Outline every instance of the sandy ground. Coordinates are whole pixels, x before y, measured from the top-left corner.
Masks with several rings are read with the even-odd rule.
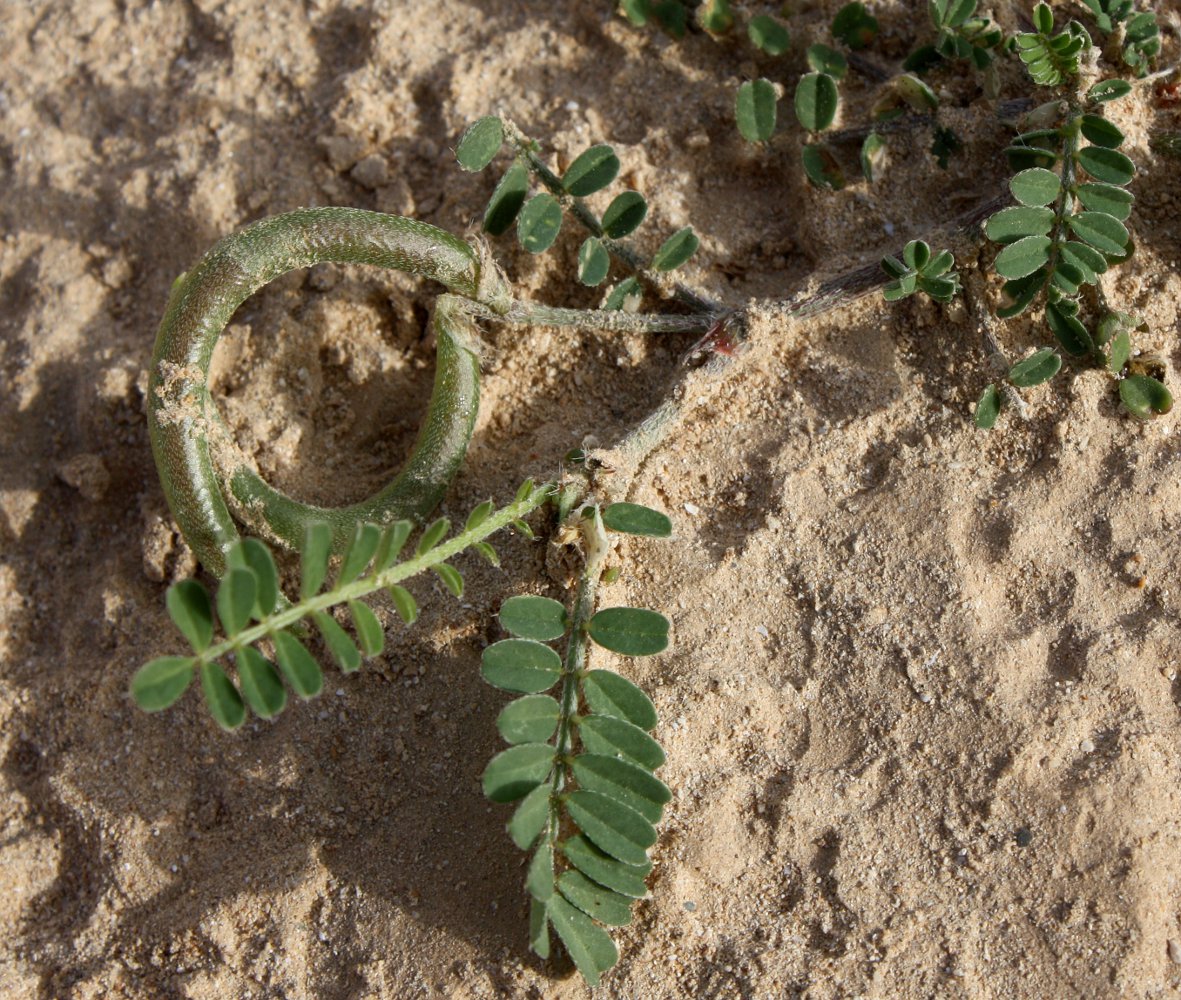
[[[140,663],[179,647],[162,605],[166,583],[193,568],[168,516],[147,447],[142,394],[152,339],[171,281],[222,234],[263,215],[309,204],[345,204],[413,215],[461,233],[479,217],[495,176],[462,174],[449,152],[465,122],[499,107],[564,163],[595,140],[617,144],[625,177],[653,202],[643,247],[692,221],[704,245],[685,277],[726,301],[795,293],[807,280],[894,250],[1003,185],[1005,131],[978,104],[960,114],[972,150],[937,172],[922,137],[896,140],[883,181],[823,195],[802,183],[794,126],[769,153],[742,146],[730,117],[736,83],[760,72],[791,82],[837,4],[795,4],[793,53],[778,63],[699,36],[677,45],[611,17],[608,3],[459,0],[425,3],[5,0],[0,17],[0,878],[0,994],[7,998],[586,997],[569,965],[528,956],[521,859],[502,831],[508,812],[481,799],[478,775],[498,746],[493,721],[504,698],[478,680],[479,650],[498,635],[494,609],[513,593],[563,594],[540,544],[506,540],[502,571],[471,563],[462,606],[428,582],[417,586],[424,618],[407,631],[391,617],[389,651],[356,677],[333,676],[323,698],[229,737],[216,730],[194,696],[160,717],[137,712],[125,692]],[[963,310],[872,299],[806,324],[756,326],[753,344],[642,469],[630,496],[675,514],[675,542],[626,544],[610,601],[659,607],[672,618],[676,643],[665,656],[621,664],[657,701],[674,800],[656,851],[651,897],[619,937],[623,958],[598,993],[612,998],[1132,998],[1181,996],[1181,582],[1181,434],[1174,416],[1143,426],[1119,414],[1105,376],[1082,370],[1030,395],[1030,416],[986,436],[970,427],[969,405],[991,374],[976,329]],[[432,352],[421,331],[433,292],[406,276],[321,268],[280,280],[241,309],[218,352],[219,393],[242,446],[275,481],[310,499],[340,503],[369,494],[400,462],[425,406]],[[488,496],[507,499],[525,474],[545,477],[586,434],[610,446],[679,378],[689,339],[488,330],[485,399],[468,463],[443,506],[455,518]],[[1136,261],[1105,278],[1106,293],[1152,323],[1145,340],[1177,371],[1181,186],[1147,147],[1145,129],[1177,117],[1139,98],[1120,111],[1137,164]],[[578,239],[571,224],[553,254],[531,260],[505,239],[496,249],[522,294],[564,305],[595,303],[570,277]],[[908,50],[910,5],[880,3],[886,57]],[[1024,320],[1000,332],[1015,358],[1043,338]],[[861,121],[869,89],[850,85],[846,121]],[[971,80],[944,78],[951,105],[974,99]]]

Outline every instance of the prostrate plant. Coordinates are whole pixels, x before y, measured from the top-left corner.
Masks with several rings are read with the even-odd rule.
[[[229,568],[218,587],[215,602],[202,584],[191,579],[178,582],[166,593],[169,615],[192,647],[192,655],[159,657],[142,667],[132,680],[131,693],[140,707],[152,713],[170,707],[182,696],[198,673],[208,709],[222,728],[235,729],[244,721],[247,705],[259,718],[271,719],[287,705],[283,679],[300,698],[316,697],[324,685],[320,666],[299,637],[308,618],[314,623],[334,661],[347,673],[358,669],[363,659],[381,653],[385,637],[375,614],[361,599],[385,591],[407,626],[417,620],[417,604],[402,582],[427,570],[433,571],[456,598],[463,594],[463,577],[449,561],[471,549],[494,564],[498,557],[486,538],[509,525],[530,534],[525,517],[552,498],[553,488],[524,482],[513,503],[495,512],[490,501],[473,510],[460,534],[445,540],[451,524],[443,517],[423,529],[412,556],[398,561],[414,526],[406,520],[384,527],[360,523],[341,561],[333,585],[322,591],[328,570],[332,531],[325,522],[311,525],[301,552],[300,600],[290,604],[282,603],[275,561],[269,548],[256,538],[244,538],[229,552]],[[342,604],[348,608],[356,634],[355,642],[330,612]],[[232,660],[238,684],[226,673],[225,664]],[[224,638],[214,643],[215,630],[219,622]]]
[[[929,245],[920,240],[912,240],[904,248],[902,261],[888,255],[882,258],[881,267],[892,279],[883,290],[885,301],[898,301],[920,290],[935,301],[946,304],[960,291],[960,277],[954,269],[954,258],[950,251],[944,249],[932,257]]]
[[[903,68],[910,72],[923,73],[944,61],[967,60],[977,69],[987,74],[986,93],[994,97],[998,87],[994,66],[996,55],[1007,48],[1003,33],[988,17],[976,16],[977,0],[928,0],[928,12],[937,34],[936,41],[932,44],[919,47],[904,61]]]
[[[619,193],[598,217],[583,200],[613,184],[620,170],[620,161],[610,145],[593,145],[574,159],[560,178],[538,156],[539,147],[511,124],[495,116],[486,116],[467,128],[455,152],[462,168],[477,172],[492,163],[507,139],[515,153],[514,160],[495,189],[484,215],[483,230],[491,236],[501,236],[516,221],[519,244],[531,254],[542,254],[555,243],[567,210],[589,233],[578,253],[578,278],[584,284],[595,288],[607,278],[613,257],[634,273],[609,290],[603,308],[617,311],[637,302],[642,293],[640,277],[658,284],[657,278],[683,266],[699,248],[699,239],[689,226],[667,238],[647,262],[624,239],[634,233],[646,219],[648,207],[642,195],[632,189]],[[529,196],[530,177],[536,178],[547,190]],[[699,299],[690,304],[709,306]]]
[[[1094,14],[1097,27],[1114,42],[1124,64],[1131,68],[1137,77],[1142,78],[1147,75],[1151,61],[1159,54],[1161,46],[1159,28],[1153,11],[1136,12],[1134,0],[1081,0]]]
[[[590,986],[617,961],[618,951],[605,927],[623,926],[631,921],[633,901],[647,896],[648,850],[657,842],[655,828],[672,793],[652,772],[664,763],[665,755],[650,733],[658,721],[653,703],[639,688],[617,673],[587,666],[592,643],[624,656],[650,656],[667,648],[669,623],[659,612],[618,606],[595,610],[597,588],[608,551],[607,530],[667,538],[672,526],[664,514],[637,505],[618,503],[605,506],[586,504],[574,516],[587,554],[570,615],[559,601],[537,596],[512,597],[501,606],[500,623],[510,635],[483,651],[483,678],[498,689],[524,695],[502,709],[496,725],[509,747],[492,760],[483,774],[484,793],[495,802],[519,802],[507,828],[518,848],[533,851],[524,885],[531,899],[530,944],[540,957],[550,957],[550,926]],[[547,643],[567,638],[564,659]],[[556,687],[557,697],[544,693]]]
[[[809,46],[805,55],[811,71],[798,80],[792,97],[795,117],[807,134],[799,156],[806,176],[817,187],[836,191],[848,183],[834,144],[846,137],[830,133],[840,105],[839,85],[851,67],[875,80],[885,79],[873,109],[874,126],[861,134],[860,165],[864,178],[872,183],[885,151],[884,127],[909,112],[929,117],[940,105],[935,92],[914,73],[904,72],[892,76],[859,54],[877,38],[879,24],[862,3],[856,2],[842,6],[831,23],[832,39],[840,48],[818,43]],[[743,83],[738,90],[735,107],[736,120],[743,139],[756,143],[768,143],[775,137],[777,118],[777,90],[771,80],[761,78]],[[935,124],[932,150],[941,166],[946,168],[948,156],[961,146],[951,129]],[[973,23],[973,39],[991,42],[992,30],[978,31]],[[966,21],[957,23],[954,31],[967,31]],[[937,62],[941,57],[931,47],[932,58]]]
[[[1017,316],[1038,302],[1044,302],[1045,323],[1066,354],[1109,370],[1118,381],[1124,407],[1138,417],[1169,411],[1172,397],[1163,383],[1149,375],[1126,372],[1131,349],[1130,335],[1140,322],[1107,307],[1098,285],[1099,275],[1132,256],[1132,239],[1126,227],[1134,197],[1126,188],[1136,174],[1133,162],[1118,149],[1124,141],[1123,132],[1103,115],[1104,105],[1126,95],[1131,89],[1127,82],[1115,79],[1096,82],[1081,100],[1070,93],[1033,111],[1028,121],[1036,127],[1019,134],[1005,152],[1011,168],[1018,171],[1008,185],[1018,205],[997,211],[985,224],[986,236],[1003,246],[993,265],[1002,279],[1006,303],[996,311],[1001,319]],[[1092,44],[1084,27],[1074,21],[1055,34],[1053,14],[1045,3],[1034,8],[1035,32],[1019,35],[1015,41],[1033,81],[1047,85],[1069,87],[1079,74],[1079,58]],[[1010,384],[1024,388],[1045,382],[1061,368],[1040,351],[1009,371]],[[985,429],[994,425],[1004,397],[990,384],[977,405],[976,423]]]

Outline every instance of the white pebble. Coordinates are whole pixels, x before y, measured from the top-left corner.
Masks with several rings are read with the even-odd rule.
[[[700,508],[696,505],[690,502],[685,502],[683,506],[686,513],[692,516],[700,515]]]

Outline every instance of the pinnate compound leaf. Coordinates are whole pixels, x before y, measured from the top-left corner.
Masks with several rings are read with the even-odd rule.
[[[546,694],[526,695],[510,703],[499,714],[496,725],[503,739],[510,744],[545,742],[551,738],[556,730],[560,715],[559,705],[555,699]]]
[[[845,179],[839,164],[831,150],[826,144],[806,144],[801,151],[801,161],[806,175],[811,182],[817,186],[829,190],[841,190],[845,184]]]
[[[869,45],[878,34],[879,27],[877,19],[869,14],[864,4],[857,1],[846,5],[839,10],[832,23],[832,33],[834,37],[855,51],[862,49]]]
[[[524,481],[518,489],[514,498],[514,503],[520,503],[531,497],[535,490],[534,481],[530,478]]]
[[[321,611],[314,612],[312,617],[332,656],[344,672],[354,672],[360,667],[362,660],[360,651],[345,631],[330,614]]]
[[[482,654],[482,675],[487,682],[503,690],[521,693],[540,693],[550,688],[557,681],[561,671],[561,658],[553,649],[538,642],[525,639],[505,639],[487,647]]]
[[[219,664],[215,662],[206,662],[201,664],[200,671],[201,685],[209,711],[215,720],[223,729],[233,730],[239,727],[245,719],[246,708],[238,691]]]
[[[482,229],[490,235],[498,236],[506,232],[517,218],[527,196],[529,185],[529,170],[523,162],[516,160],[500,180],[491,197],[483,218]]]
[[[538,847],[529,865],[526,880],[526,889],[533,898],[543,902],[548,901],[554,894],[554,879],[553,852],[551,844],[547,841],[543,841]]]
[[[985,430],[993,428],[999,416],[1002,397],[996,385],[990,383],[983,391],[977,403],[974,416],[974,422],[977,428]]]
[[[581,246],[578,255],[578,277],[580,282],[589,287],[596,287],[604,281],[610,268],[610,256],[599,238],[592,236],[586,239]]]
[[[1128,218],[1134,197],[1131,193],[1118,186],[1104,183],[1085,183],[1078,186],[1077,194],[1085,209],[1104,213],[1122,221]]]
[[[815,72],[827,74],[836,80],[842,79],[847,73],[848,64],[844,55],[837,50],[823,44],[813,44],[807,50],[806,57],[809,65]]]
[[[1098,212],[1084,211],[1068,218],[1068,226],[1073,234],[1103,253],[1118,255],[1123,254],[1130,238],[1128,231],[1120,221],[1108,215]]]
[[[558,880],[558,887],[563,897],[587,915],[607,926],[626,926],[632,919],[632,900],[609,889],[596,884],[580,872],[568,870],[562,873]]]
[[[1128,184],[1135,175],[1135,166],[1129,158],[1116,150],[1097,146],[1085,146],[1077,155],[1078,162],[1095,180],[1119,186]]]
[[[1021,388],[1030,388],[1041,384],[1052,378],[1060,370],[1062,363],[1061,359],[1051,348],[1043,348],[1027,358],[1013,365],[1008,372],[1009,381],[1015,386]]]
[[[495,157],[503,142],[504,135],[503,124],[497,116],[487,116],[479,119],[468,127],[461,138],[456,150],[456,157],[461,167],[466,171],[475,172],[484,169]]]
[[[768,141],[774,133],[777,120],[777,96],[773,84],[768,80],[761,78],[753,81],[747,81],[740,85],[737,95],[735,109],[737,123],[741,135],[746,141],[755,143]]]
[[[529,937],[531,950],[543,959],[548,959],[550,955],[550,946],[549,923],[545,905],[530,896],[530,928]]]
[[[425,528],[416,548],[416,555],[420,556],[428,552],[439,544],[447,534],[450,528],[450,521],[444,517],[440,517]]]
[[[555,895],[546,904],[546,913],[564,947],[588,986],[593,988],[598,985],[601,975],[614,966],[618,959],[618,951],[609,934],[582,912],[559,895]]]
[[[1039,294],[1044,286],[1047,276],[1045,266],[1022,278],[1007,281],[1001,287],[1009,303],[996,309],[999,318],[1010,318],[1023,312]]]
[[[561,228],[562,218],[562,210],[560,204],[555,197],[547,193],[539,193],[526,203],[519,216],[517,226],[518,239],[522,247],[531,254],[539,254],[549,249],[555,241]]]
[[[657,742],[644,730],[624,720],[613,717],[592,714],[581,719],[579,723],[579,733],[583,744],[590,753],[611,756],[620,756],[648,770],[659,768],[665,761],[665,754]]]
[[[729,0],[708,0],[699,7],[698,14],[700,24],[706,31],[716,34],[725,34],[733,28],[734,18],[729,6]]]
[[[493,567],[500,567],[500,560],[498,554],[492,545],[486,541],[479,541],[472,544],[472,549]]]
[[[490,761],[483,774],[482,782],[485,796],[496,802],[504,803],[521,799],[543,782],[551,772],[554,761],[554,748],[546,744],[534,743],[514,746],[498,754]]]
[[[635,231],[645,219],[648,208],[647,202],[638,192],[629,190],[617,195],[604,213],[601,222],[601,226],[605,235],[613,239],[623,238]]]
[[[606,298],[602,308],[607,311],[622,310],[633,310],[638,304],[642,297],[642,287],[636,277],[630,276],[614,286]]]
[[[1004,244],[1009,244],[1028,236],[1039,236],[1048,234],[1053,224],[1054,212],[1049,208],[1017,206],[1000,210],[989,218],[985,225],[986,235],[993,241]]]
[[[1068,241],[1059,245],[1059,252],[1062,260],[1084,270],[1087,274],[1087,283],[1094,283],[1094,275],[1103,273],[1108,269],[1108,262],[1101,252],[1086,244],[1073,241]]]
[[[272,553],[265,543],[256,538],[248,538],[242,539],[232,547],[227,560],[228,566],[238,566],[249,569],[254,572],[256,588],[255,602],[252,614],[258,621],[273,613],[278,602],[279,594],[278,574]]]
[[[275,666],[253,647],[245,646],[236,651],[235,655],[242,696],[255,714],[264,719],[270,719],[282,711],[286,704],[286,692]]]
[[[417,620],[418,614],[417,604],[410,592],[403,587],[395,584],[390,586],[387,591],[394,605],[395,609],[406,625],[412,625]]]
[[[997,256],[994,266],[997,273],[1003,277],[1011,279],[1018,279],[1028,276],[1047,263],[1051,244],[1049,237],[1042,235],[1033,235],[1026,237],[1004,247]]]
[[[572,162],[562,178],[563,187],[570,194],[576,197],[585,197],[604,188],[614,181],[619,172],[621,164],[612,147],[603,143],[587,149]]]
[[[1087,93],[1087,100],[1099,103],[1112,101],[1128,94],[1132,88],[1130,83],[1119,78],[1101,81],[1093,85]]]
[[[1112,149],[1118,148],[1124,141],[1124,134],[1116,125],[1099,115],[1083,114],[1081,121],[1081,130],[1084,137],[1096,146]]]
[[[472,510],[468,517],[464,527],[464,532],[466,533],[474,530],[486,521],[493,511],[495,506],[493,502],[490,500],[480,504]]]
[[[887,302],[899,301],[914,293],[917,287],[918,276],[913,272],[908,272],[896,281],[889,282],[883,289],[883,297]]]
[[[464,589],[464,581],[461,573],[452,566],[446,563],[441,563],[431,567],[432,571],[437,575],[451,594],[457,598],[462,597]]]
[[[651,730],[657,723],[657,714],[654,705],[645,693],[630,681],[618,674],[611,671],[599,669],[588,672],[583,682],[583,693],[593,713],[623,719],[645,730]]]
[[[315,697],[323,690],[323,675],[319,664],[298,638],[289,632],[281,631],[273,636],[277,661],[283,674],[297,695],[304,699]]]
[[[364,603],[358,600],[349,600],[348,606],[363,654],[366,658],[376,656],[382,652],[385,640],[384,631],[374,612]]]
[[[1053,302],[1047,304],[1045,312],[1047,322],[1057,341],[1068,354],[1078,357],[1089,355],[1095,348],[1089,332],[1077,318],[1065,312]]]
[[[1122,330],[1112,338],[1108,366],[1109,370],[1114,374],[1119,375],[1127,364],[1131,354],[1131,341],[1129,331]]]
[[[1061,187],[1061,180],[1058,174],[1044,168],[1035,167],[1018,172],[1010,181],[1010,189],[1015,199],[1025,206],[1032,207],[1041,207],[1049,204],[1057,198]]]
[[[859,153],[859,160],[864,178],[871,184],[874,180],[876,171],[884,157],[886,148],[886,143],[877,132],[870,132],[864,140]]]
[[[602,525],[610,531],[621,531],[628,535],[642,535],[652,538],[666,538],[672,536],[672,522],[665,513],[637,503],[612,503],[602,510]]]
[[[319,592],[327,573],[329,555],[331,550],[332,534],[330,526],[323,522],[314,522],[308,526],[305,535],[304,545],[301,551],[301,598],[306,600],[314,596]]]
[[[337,578],[336,587],[352,582],[362,574],[374,556],[382,540],[382,529],[374,524],[362,523],[357,525],[353,536],[346,549]]]
[[[773,56],[781,55],[788,50],[790,43],[790,35],[787,28],[774,18],[767,15],[759,15],[752,18],[748,24],[748,36],[753,44],[767,54]]]
[[[1149,419],[1153,414],[1166,414],[1171,410],[1173,403],[1172,394],[1166,386],[1156,379],[1146,375],[1132,375],[1121,380],[1119,384],[1120,400],[1129,413],[1141,420]]]
[[[670,537],[672,533],[672,524],[668,516],[661,512],[645,506],[626,502],[619,502],[608,505],[603,511],[602,516],[604,526],[609,530],[636,535],[660,538]]]
[[[661,652],[668,647],[669,621],[662,615],[652,610],[623,607],[602,609],[594,615],[588,624],[588,631],[594,641],[605,648],[621,654],[634,656],[651,655]]]
[[[607,854],[626,864],[641,865],[648,863],[647,851],[657,840],[655,828],[636,811],[625,805],[600,793],[580,788],[568,795],[566,803],[570,817],[590,841]]]
[[[653,258],[651,265],[654,270],[665,272],[671,271],[679,267],[689,260],[697,250],[699,246],[699,240],[691,227],[684,227],[666,240],[658,250]]]
[[[521,800],[507,826],[510,837],[519,849],[528,850],[547,827],[549,818],[550,795],[551,791],[549,784],[540,784]]]
[[[794,97],[794,107],[797,118],[803,127],[812,132],[821,132],[833,123],[839,101],[839,97],[835,80],[826,73],[811,72],[802,77],[797,86]]]
[[[659,822],[663,813],[663,808],[671,799],[671,792],[665,784],[644,768],[613,756],[589,752],[575,758],[571,767],[580,787],[599,792],[628,805],[653,824]]]
[[[131,693],[137,705],[146,712],[158,712],[171,706],[183,695],[192,681],[196,664],[196,658],[169,656],[152,660],[137,671],[131,682]]]
[[[231,567],[220,583],[217,594],[217,607],[222,626],[227,636],[232,637],[238,633],[249,623],[255,604],[257,588],[255,575],[253,571],[244,567]]]
[[[166,594],[166,606],[171,619],[188,641],[195,652],[201,652],[208,647],[212,640],[214,624],[212,603],[207,590],[197,580],[187,579],[170,586]]]
[[[640,865],[629,865],[608,856],[579,833],[563,842],[560,850],[574,867],[596,882],[623,895],[635,898],[644,898],[648,892],[644,878],[651,870],[651,862],[647,861]]]
[[[564,635],[569,623],[566,609],[560,602],[546,597],[527,595],[510,597],[502,604],[499,614],[501,625],[511,634],[520,638],[544,641],[556,639]]]
[[[384,531],[373,560],[372,569],[374,574],[383,572],[395,563],[414,528],[413,522],[406,520],[401,520],[393,523]]]
[[[923,240],[911,240],[905,246],[903,252],[903,260],[910,270],[923,271],[930,259],[930,246]]]

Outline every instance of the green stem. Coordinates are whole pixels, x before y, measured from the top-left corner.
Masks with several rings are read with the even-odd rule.
[[[569,759],[573,749],[579,698],[589,642],[587,625],[595,610],[597,590],[607,552],[607,541],[598,506],[591,517],[581,519],[581,526],[587,553],[577,590],[561,683],[559,725],[555,750],[555,761],[550,802],[549,842],[556,846],[560,830],[561,795],[569,780]]]
[[[1049,287],[1060,253],[1061,244],[1067,239],[1066,223],[1073,210],[1072,200],[1075,193],[1076,159],[1081,131],[1081,111],[1073,101],[1069,104],[1069,115],[1061,130],[1062,138],[1062,165],[1059,193],[1054,205],[1055,218],[1051,234],[1051,247],[1046,282]]]
[[[444,562],[533,511],[549,500],[552,494],[552,486],[546,484],[532,489],[528,496],[493,513],[474,529],[459,534],[422,555],[406,560],[376,574],[359,578],[341,587],[329,590],[289,606],[264,618],[256,624],[202,651],[196,658],[199,663],[211,662],[296,624],[313,614],[381,590]]]

